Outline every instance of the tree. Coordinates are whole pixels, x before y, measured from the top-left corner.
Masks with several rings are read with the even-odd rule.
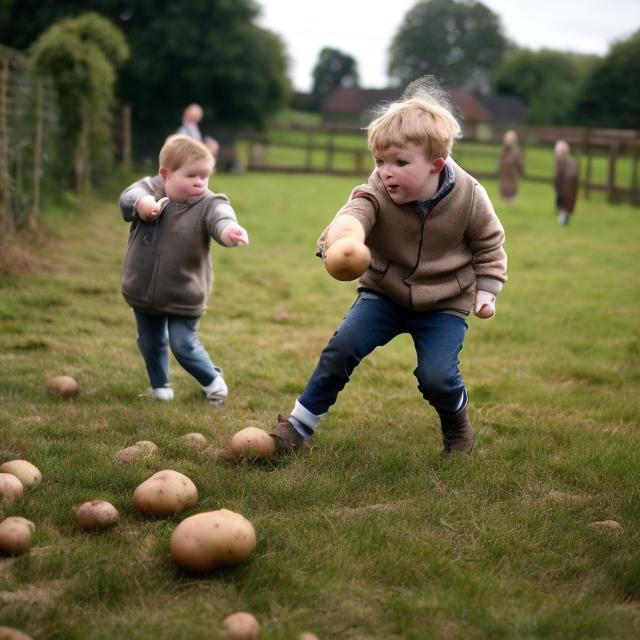
[[[128,56],[128,48],[122,32],[105,18],[95,13],[88,13],[75,18],[65,19],[47,29],[38,39],[33,47],[32,60],[38,72],[53,79],[59,106],[61,142],[63,164],[73,168],[75,192],[81,192],[88,185],[92,162],[97,160],[108,161],[110,157],[111,119],[111,110],[114,100],[114,87],[116,79],[116,70]]]
[[[612,46],[608,54],[600,63],[586,82],[575,110],[576,121],[580,124],[591,126],[638,129],[640,125],[640,66],[640,29],[633,36]]]
[[[165,136],[178,127],[183,109],[189,102],[199,102],[204,108],[204,131],[216,128],[262,127],[270,115],[285,106],[292,90],[287,75],[287,58],[284,44],[279,36],[254,24],[260,10],[253,0],[191,0],[187,11],[182,3],[151,0],[62,0],[44,3],[40,0],[3,0],[9,7],[0,12],[0,40],[16,49],[28,46],[43,27],[57,20],[89,10],[95,10],[119,26],[125,34],[131,53],[130,59],[119,77],[117,95],[120,100],[132,105],[136,155],[155,156]]]
[[[485,89],[490,71],[500,61],[506,46],[499,17],[481,2],[448,0],[421,0],[408,12],[393,39],[389,50],[390,58],[388,70],[390,77],[405,85],[422,75],[433,75],[443,84],[449,87],[464,86],[470,89]]]
[[[585,81],[598,61],[598,57],[551,50],[534,51],[516,48],[509,53],[495,69],[491,78],[491,84],[494,91],[500,94],[515,96],[527,105],[528,121],[532,124],[559,125],[573,124],[573,112]]]
[[[320,107],[325,97],[335,89],[342,86],[353,86],[358,84],[359,76],[356,62],[353,57],[334,48],[325,47],[320,52],[312,73],[313,77],[312,97],[316,109]]]

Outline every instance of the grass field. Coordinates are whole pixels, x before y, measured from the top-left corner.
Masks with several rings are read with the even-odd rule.
[[[185,449],[179,438],[187,432],[202,432],[214,448],[223,446],[244,426],[271,427],[278,412],[287,413],[315,365],[316,358],[354,297],[355,285],[331,280],[314,254],[316,237],[347,196],[354,182],[343,178],[248,174],[216,177],[215,189],[228,193],[251,237],[251,246],[232,250],[214,246],[216,285],[200,336],[230,384],[230,400],[221,410],[207,407],[196,384],[173,362],[174,403],[160,405],[137,396],[147,389],[143,363],[136,349],[132,314],[119,294],[119,270],[128,232],[116,207],[117,196],[52,208],[43,219],[47,233],[25,271],[0,274],[0,461],[25,458],[40,468],[45,480],[21,501],[0,507],[0,516],[21,515],[35,522],[34,546],[22,557],[0,557],[0,624],[21,628],[39,640],[222,639],[221,619],[239,609],[253,612],[262,624],[261,638],[296,639],[304,629],[327,639],[630,639],[640,637],[640,281],[638,277],[640,210],[583,199],[569,228],[556,224],[550,187],[525,183],[517,203],[497,208],[507,232],[510,275],[493,321],[472,320],[461,358],[478,439],[472,456],[441,457],[437,418],[421,398],[412,375],[416,360],[408,337],[402,336],[364,361],[318,430],[311,449],[291,459],[258,465],[217,461],[211,454]],[[241,512],[255,525],[258,544],[248,563],[199,577],[177,570],[168,551],[169,535],[185,515],[220,508]],[[132,490],[155,471],[168,467],[190,476],[199,489],[200,502],[186,513],[166,519],[142,518],[132,507]],[[74,523],[74,508],[88,499],[108,499],[121,511],[118,527],[99,535],[80,532]],[[68,402],[47,397],[44,386],[48,375],[72,374],[81,384],[80,396]],[[155,457],[126,466],[114,462],[114,452],[139,440],[153,440],[161,450]],[[589,526],[609,518],[622,525],[617,531]],[[280,310],[289,314],[286,323],[272,319]]]

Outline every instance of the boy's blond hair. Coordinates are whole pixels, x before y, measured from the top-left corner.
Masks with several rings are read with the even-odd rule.
[[[215,159],[207,147],[200,142],[188,136],[177,134],[168,137],[160,151],[159,156],[159,165],[173,171],[178,169],[184,164],[189,161],[207,160],[211,163],[212,171],[215,164]]]
[[[427,159],[431,161],[439,157],[445,158],[451,153],[454,139],[461,137],[461,127],[452,113],[446,97],[432,78],[424,78],[414,82],[409,86],[400,100],[387,106],[381,114],[367,126],[368,147],[372,154],[383,151],[392,146],[402,147],[409,143],[423,147]]]

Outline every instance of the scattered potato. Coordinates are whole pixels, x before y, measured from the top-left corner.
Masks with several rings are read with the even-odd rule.
[[[260,626],[257,620],[251,613],[245,612],[237,612],[228,616],[222,623],[228,637],[234,640],[253,640],[257,637],[260,630]]]
[[[13,474],[4,472],[0,474],[0,500],[6,503],[11,503],[18,499],[22,498],[24,491],[23,483]]]
[[[15,516],[8,517],[0,522],[0,552],[16,555],[26,552],[31,546],[33,533],[35,528],[34,523],[22,517]]]
[[[0,467],[0,472],[12,474],[18,478],[25,487],[38,485],[42,480],[42,475],[38,468],[31,463],[25,460],[14,460],[3,463]]]
[[[344,237],[337,240],[326,249],[324,253],[324,261],[325,267],[328,273],[337,280],[346,281],[354,280],[360,277],[369,267],[371,260],[371,255],[367,246],[354,238]]]
[[[275,451],[275,443],[268,433],[263,430],[256,427],[248,427],[234,434],[231,441],[231,450],[236,457],[248,457],[252,459],[262,459],[267,458],[273,455]]]
[[[123,463],[130,463],[144,457],[149,457],[156,453],[159,447],[150,441],[139,441],[134,444],[117,452],[114,456],[117,461]]]
[[[196,504],[198,500],[198,492],[194,483],[186,476],[173,470],[161,470],[142,483],[136,488],[133,497],[134,505],[139,512],[148,515],[164,516],[180,512]]]
[[[299,635],[299,640],[319,640],[315,633],[310,632],[307,631],[303,632]]]
[[[62,397],[65,398],[73,397],[77,395],[79,391],[79,385],[71,376],[57,376],[48,379],[46,386],[47,391],[49,395]]]
[[[108,528],[116,524],[119,520],[119,512],[110,502],[101,500],[94,500],[83,503],[75,512],[75,520],[79,527],[84,530],[99,530]]]
[[[202,450],[206,448],[208,443],[206,437],[200,433],[195,432],[191,433],[188,433],[182,436],[181,440],[184,445],[190,448],[198,450]]]
[[[256,535],[253,525],[242,515],[226,509],[200,513],[186,518],[174,530],[170,540],[170,550],[175,561],[182,567],[191,571],[202,572],[211,570],[224,566],[242,563],[250,556],[256,544]]]
[[[4,626],[0,626],[0,640],[33,640],[31,636],[28,635],[20,630],[10,627]]]
[[[208,446],[204,451],[205,454],[212,458],[215,462],[222,461],[228,461],[236,459],[233,453],[229,449],[218,447],[212,446]]]
[[[276,323],[285,323],[289,321],[290,317],[288,311],[284,310],[279,310],[274,313],[272,317],[272,321]]]
[[[592,522],[589,526],[593,528],[601,528],[606,529],[619,530],[623,528],[621,526],[617,521],[613,520],[605,520],[599,521]]]

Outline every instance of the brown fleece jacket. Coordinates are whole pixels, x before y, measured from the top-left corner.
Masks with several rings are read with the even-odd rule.
[[[504,230],[483,187],[450,158],[446,161],[455,179],[454,187],[425,214],[410,204],[396,205],[390,198],[376,171],[371,174],[368,184],[355,187],[349,200],[335,216],[350,214],[361,222],[372,258],[370,267],[359,280],[359,286],[385,295],[404,307],[420,312],[446,311],[465,317],[472,311],[477,288],[498,295],[506,278],[507,257],[503,248]],[[323,252],[328,226],[318,241],[319,250]]]

